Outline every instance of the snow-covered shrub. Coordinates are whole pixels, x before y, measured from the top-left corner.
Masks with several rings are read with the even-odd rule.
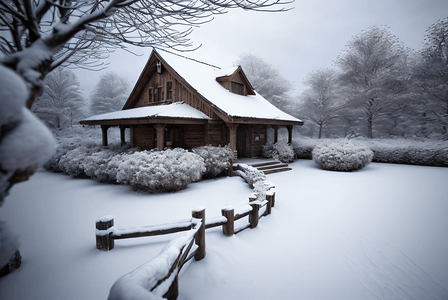
[[[60,166],[59,162],[60,158],[68,152],[78,147],[77,145],[71,144],[59,144],[55,152],[51,158],[43,165],[44,168],[50,171],[57,172],[63,172],[63,171]]]
[[[368,165],[372,161],[373,153],[367,146],[360,144],[356,144],[348,140],[343,140],[339,141],[335,141],[330,143],[322,143],[313,148],[312,157],[315,163],[319,165],[322,169],[337,171],[351,171],[360,169]]]
[[[266,178],[265,174],[261,171],[251,166],[244,164],[236,164],[236,173],[244,179],[254,191],[254,193],[257,197],[257,200],[266,200],[266,193],[271,186],[265,183]]]
[[[253,188],[255,183],[259,181],[265,181],[266,177],[264,173],[261,171],[251,166],[244,164],[238,164],[236,167],[242,171],[237,172],[240,176],[244,178],[251,188]]]
[[[192,151],[204,159],[206,170],[203,176],[206,178],[213,178],[218,176],[226,170],[228,170],[232,163],[236,158],[234,153],[230,147],[230,145],[227,145],[223,147],[205,146],[194,148]]]
[[[406,139],[377,139],[375,140],[368,141],[370,147],[374,153],[373,161],[378,162],[394,163],[431,166],[437,166],[448,167],[448,142],[446,141],[424,139],[420,140],[416,139],[412,140]]]
[[[118,167],[121,162],[125,160],[128,155],[133,153],[140,148],[133,148],[129,149],[129,145],[120,146],[116,145],[101,148],[96,152],[91,153],[90,155],[86,155],[85,159],[83,163],[84,168],[84,172],[87,176],[97,180],[101,182],[105,182],[116,183],[116,175],[118,172]]]
[[[98,151],[100,149],[97,147],[90,147],[82,146],[69,151],[65,154],[60,157],[59,162],[59,168],[66,174],[76,177],[81,177],[86,176],[85,170],[86,166],[85,164],[86,158],[90,156],[93,153]]]
[[[274,144],[267,144],[263,146],[262,153],[263,157],[269,158],[273,158],[282,162],[285,163],[294,161],[294,151],[292,146],[284,142],[278,142]]]
[[[199,155],[192,153],[180,148],[175,149],[167,149],[163,151],[156,151],[156,150],[136,152],[128,156],[118,167],[117,182],[122,183],[130,184],[133,189],[152,193],[167,192],[173,192],[186,188],[190,182],[200,181],[203,172],[206,170],[204,161]]]

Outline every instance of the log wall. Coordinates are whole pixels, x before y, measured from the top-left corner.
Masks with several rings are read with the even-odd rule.
[[[134,145],[135,147],[139,147],[143,150],[149,150],[155,148],[155,129],[153,125],[141,125],[133,128],[133,133]]]

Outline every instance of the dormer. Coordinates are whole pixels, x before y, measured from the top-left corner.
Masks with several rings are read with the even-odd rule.
[[[222,86],[231,92],[237,94],[245,96],[250,95],[255,95],[255,91],[244,73],[240,65],[236,70],[232,68],[231,70],[221,71],[219,75],[216,79]]]

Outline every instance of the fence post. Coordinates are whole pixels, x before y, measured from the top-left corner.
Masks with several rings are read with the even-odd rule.
[[[108,251],[114,248],[114,241],[111,236],[113,232],[108,232],[108,228],[109,229],[114,226],[114,219],[109,216],[105,216],[96,220],[96,245],[98,250]],[[100,231],[105,231],[103,232]]]
[[[271,207],[274,207],[275,205],[275,191],[269,190],[268,192],[267,190],[266,196],[266,200],[271,201]]]
[[[228,206],[223,208],[222,209],[222,216],[226,217],[227,221],[226,224],[223,225],[223,233],[224,235],[229,237],[233,235],[234,233],[234,209]]]
[[[195,260],[197,261],[202,259],[206,256],[205,239],[205,208],[199,206],[195,208],[194,208],[192,212],[192,217],[197,219],[201,219],[202,220],[202,224],[195,236],[195,243],[198,247],[197,251],[195,255]]]
[[[177,274],[169,289],[163,296],[163,298],[170,300],[175,300],[177,299],[179,295],[178,276]]]
[[[249,218],[250,228],[252,229],[256,227],[257,227],[259,219],[259,211],[260,205],[258,201],[253,201],[248,204],[252,207],[252,211],[249,214]]]
[[[266,208],[267,215],[271,214],[271,209],[274,205],[274,192],[268,191],[266,193],[266,199],[268,202]]]

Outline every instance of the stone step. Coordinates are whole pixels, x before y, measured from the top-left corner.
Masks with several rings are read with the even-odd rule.
[[[261,171],[270,169],[275,168],[288,167],[288,164],[286,163],[279,163],[277,164],[266,166],[257,167],[257,169]]]
[[[282,162],[278,161],[267,161],[265,162],[253,164],[251,166],[256,168],[270,165],[280,164]]]
[[[267,170],[265,170],[263,171],[265,175],[266,175],[274,173],[282,172],[292,170],[292,168],[283,167],[281,168],[275,168]]]

